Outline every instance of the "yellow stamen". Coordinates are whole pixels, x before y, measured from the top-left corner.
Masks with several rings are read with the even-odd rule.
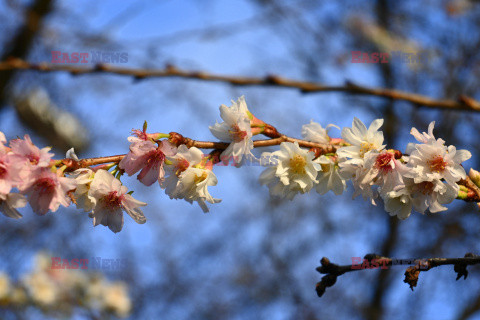
[[[305,168],[306,164],[306,159],[302,156],[297,154],[292,158],[290,160],[290,167],[293,173],[300,174],[305,174],[306,172]]]
[[[209,174],[205,171],[199,176],[195,175],[194,180],[195,184],[200,184],[198,183],[202,182],[207,179],[208,175]]]
[[[365,142],[361,144],[360,152],[360,156],[363,158],[365,154],[366,153],[371,150],[375,148],[373,144]]]

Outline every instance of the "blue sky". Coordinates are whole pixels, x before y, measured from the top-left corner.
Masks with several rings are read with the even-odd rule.
[[[160,279],[170,258],[175,261],[186,279],[205,279],[205,283],[191,304],[176,300],[171,307],[157,306],[153,300],[148,303],[153,313],[161,310],[171,319],[187,319],[190,313],[183,308],[195,310],[201,302],[215,298],[208,296],[209,292],[230,293],[227,279],[240,262],[254,259],[256,248],[269,233],[276,218],[283,224],[292,219],[292,228],[279,237],[275,250],[282,253],[289,250],[303,250],[300,244],[310,238],[319,244],[314,250],[305,249],[301,261],[295,261],[292,273],[300,285],[302,297],[318,311],[324,301],[316,299],[313,287],[320,277],[314,270],[322,256],[328,256],[334,261],[349,263],[352,256],[361,256],[376,249],[378,243],[371,235],[384,235],[384,224],[363,225],[362,213],[371,218],[368,205],[360,199],[351,200],[351,190],[342,196],[301,195],[271,212],[263,212],[269,189],[253,185],[263,168],[253,166],[239,169],[229,166],[214,169],[220,183],[210,189],[211,195],[222,199],[221,204],[209,205],[211,212],[204,215],[197,205],[171,199],[156,185],[146,188],[133,177],[121,178],[138,199],[149,203],[144,211],[148,224],[138,225],[126,215],[124,229],[117,235],[102,226],[93,229],[91,220],[81,211],[61,209],[56,219],[68,219],[73,215],[85,215],[79,228],[83,234],[74,237],[91,249],[92,256],[111,258],[123,257],[122,243],[126,243],[134,249],[127,258],[135,264],[138,283],[146,286],[154,279],[168,284],[168,279]],[[203,70],[213,73],[252,76],[273,74],[302,79],[303,73],[282,36],[285,28],[268,28],[266,22],[251,20],[259,14],[258,8],[249,1],[101,1],[84,1],[80,7],[68,1],[60,1],[55,8],[59,12],[49,19],[41,48],[30,56],[30,61],[50,61],[52,49],[66,52],[115,51],[128,52],[128,67],[162,68],[168,63],[190,70]],[[93,157],[127,153],[129,144],[127,138],[133,128],[141,128],[144,120],[148,121],[149,131],[164,132],[176,131],[196,140],[214,140],[207,127],[220,120],[218,107],[244,94],[251,112],[264,121],[275,125],[285,134],[300,138],[301,127],[312,119],[324,125],[332,123],[341,127],[350,126],[354,115],[368,124],[381,113],[352,105],[352,100],[339,93],[305,95],[290,89],[242,87],[232,87],[226,84],[177,79],[152,79],[136,82],[127,77],[109,75],[76,77],[60,73],[35,77],[31,84],[41,85],[41,80],[51,76],[63,98],[57,104],[76,115],[87,126],[93,145],[79,157]],[[322,82],[340,86],[346,79],[369,86],[382,86],[375,66],[366,64],[348,64],[342,69],[326,61],[321,70]],[[289,303],[290,295],[286,294],[262,309],[243,310],[231,318],[239,319],[258,314],[274,319],[292,318],[297,310]],[[11,107],[2,113],[0,124],[8,138],[23,136],[25,130]],[[228,35],[191,36],[188,31],[245,21],[252,24]],[[406,304],[418,295],[428,293],[419,287],[413,294],[397,274],[390,304],[400,301]],[[441,296],[438,304],[431,304],[428,315],[445,315],[455,310],[455,297]],[[312,209],[327,204],[332,217],[326,218],[310,215],[296,219],[297,208],[305,206]],[[314,26],[319,17],[340,15],[342,8],[330,3],[321,12],[309,11],[307,21]],[[82,36],[84,30],[108,38],[112,44],[82,44],[74,38]],[[345,47],[343,37],[331,39],[327,46],[350,61],[350,51],[360,49]],[[350,286],[347,278],[339,280],[340,292],[361,296],[361,285]],[[407,123],[401,130],[398,149],[404,149],[411,126]],[[322,227],[340,230],[328,241],[320,236]],[[416,224],[415,217],[402,223],[405,230]],[[421,285],[436,275],[430,272],[421,276]],[[435,113],[424,112],[425,119],[435,120]],[[45,142],[32,134],[34,142],[42,146]],[[232,301],[241,293],[234,292],[225,300]],[[59,249],[54,255],[76,254]],[[31,223],[40,218],[31,216],[25,219]],[[340,131],[333,129],[333,136],[340,137]],[[286,1],[294,9],[296,1]],[[158,300],[162,300],[162,292],[157,292]],[[179,35],[178,41],[171,37],[175,34]],[[222,289],[213,289],[218,284]]]

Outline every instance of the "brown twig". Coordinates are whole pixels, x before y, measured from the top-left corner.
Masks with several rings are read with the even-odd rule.
[[[297,142],[300,147],[311,148],[315,148],[318,154],[334,153],[338,146],[329,144],[324,144],[312,142],[294,138],[279,134],[278,138],[260,140],[256,140],[253,142],[254,148],[279,145],[283,142]],[[66,167],[65,171],[68,172],[76,170],[80,168],[84,168],[97,165],[109,163],[119,163],[125,156],[125,154],[120,155],[81,159],[77,161],[69,158],[58,160],[52,160],[58,167],[65,165]],[[229,145],[229,143],[223,142],[199,141],[184,137],[180,134],[175,132],[171,132],[169,141],[177,146],[184,144],[188,147],[195,147],[202,149],[225,150]]]
[[[293,80],[274,75],[270,75],[262,78],[234,76],[221,75],[213,74],[201,71],[192,71],[182,70],[174,66],[170,65],[163,69],[154,70],[119,67],[105,64],[98,64],[92,67],[79,67],[74,65],[54,64],[44,62],[40,63],[31,63],[18,58],[11,58],[0,63],[0,71],[19,70],[34,70],[42,72],[67,72],[73,75],[80,75],[98,73],[105,73],[128,76],[131,76],[138,80],[148,78],[175,77],[227,83],[236,86],[270,86],[297,89],[303,93],[342,92],[352,94],[369,95],[410,102],[416,105],[434,108],[468,111],[480,111],[480,102],[471,97],[463,95],[459,95],[457,100],[445,99],[435,99],[423,95],[391,89],[369,87],[358,85],[348,81],[342,86],[330,86],[319,83]]]
[[[480,256],[472,253],[467,253],[464,258],[439,258],[417,259],[400,259],[384,257],[374,254],[368,254],[362,259],[356,259],[357,264],[347,265],[339,265],[332,263],[325,257],[320,260],[321,266],[316,268],[319,273],[324,274],[320,282],[317,283],[316,288],[317,295],[320,297],[324,294],[327,288],[335,284],[338,277],[346,273],[368,269],[387,269],[394,265],[411,265],[406,269],[404,282],[408,284],[412,290],[417,286],[418,278],[420,272],[429,270],[436,267],[444,265],[453,265],[457,276],[456,281],[463,277],[466,279],[468,275],[467,266],[472,265],[480,264]]]

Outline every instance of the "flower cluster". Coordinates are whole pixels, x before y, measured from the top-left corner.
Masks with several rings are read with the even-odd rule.
[[[409,143],[406,151],[409,156],[402,154],[399,150],[385,149],[383,133],[379,130],[383,123],[383,119],[377,119],[367,128],[359,119],[355,118],[351,128],[344,128],[341,133],[343,141],[334,152],[314,158],[314,150],[300,149],[297,143],[285,142],[280,145],[281,150],[274,152],[279,160],[278,166],[267,168],[260,177],[260,182],[269,186],[271,194],[292,199],[298,193],[306,193],[315,186],[318,193],[323,194],[331,190],[338,196],[346,189],[346,180],[351,180],[354,188],[353,198],[359,195],[375,204],[378,197],[383,199],[386,211],[391,215],[405,220],[411,214],[412,208],[421,213],[429,209],[432,213],[448,210],[443,205],[451,202],[458,196],[460,188],[457,182],[467,177],[461,163],[472,156],[468,150],[458,150],[453,146],[446,146],[444,140],[435,138],[433,134],[434,122],[431,123],[427,133],[420,134],[417,129],[412,128],[411,133],[419,143]],[[315,142],[328,143],[331,139],[320,125],[313,122],[303,127],[302,132],[305,138]]]
[[[190,203],[197,202],[205,213],[209,211],[206,202],[213,203],[219,203],[220,199],[213,198],[210,194],[207,187],[217,185],[217,179],[215,175],[212,171],[213,164],[213,160],[208,157],[204,157],[202,151],[195,147],[188,148],[185,144],[178,145],[178,148],[167,140],[162,138],[169,137],[169,135],[159,133],[149,134],[146,132],[147,124],[145,123],[142,131],[138,130],[133,130],[134,136],[127,138],[131,143],[129,153],[119,162],[119,168],[124,171],[130,176],[140,171],[137,177],[140,182],[148,186],[158,181],[160,186],[171,199],[183,199]]]
[[[54,155],[49,152],[51,148],[46,148],[40,149],[33,144],[29,136],[25,135],[24,139],[15,139],[10,141],[10,147],[4,146],[7,142],[3,133],[0,131],[0,211],[6,216],[17,219],[21,217],[21,215],[16,208],[24,207],[28,201],[34,212],[40,215],[46,214],[49,210],[56,211],[60,205],[67,206],[70,204],[70,199],[67,194],[69,191],[74,190],[76,186],[75,181],[65,178],[62,171],[51,165],[51,159]],[[19,192],[12,192],[15,187]]]
[[[71,149],[67,154],[68,159],[54,160],[49,148],[38,149],[27,134],[23,139],[12,139],[8,145],[4,134],[0,132],[0,212],[9,217],[18,219],[22,216],[17,209],[29,203],[35,213],[40,215],[56,211],[60,205],[67,207],[73,202],[93,219],[93,226],[101,224],[116,232],[122,231],[124,211],[137,223],[144,224],[146,219],[141,209],[146,203],[136,200],[120,180],[123,174],[130,176],[137,175],[137,179],[147,187],[157,183],[171,199],[182,199],[190,203],[196,202],[204,212],[208,212],[207,203],[215,204],[221,201],[210,194],[208,187],[217,185],[217,179],[213,171],[215,165],[225,165],[231,162],[238,167],[252,163],[269,166],[260,176],[260,183],[268,186],[271,195],[292,199],[298,194],[307,193],[313,189],[322,195],[330,191],[339,196],[346,190],[348,180],[352,181],[354,190],[353,197],[361,196],[375,205],[380,198],[384,201],[385,210],[401,219],[407,218],[413,209],[423,214],[428,208],[433,213],[446,210],[445,205],[457,197],[466,199],[472,189],[464,190],[457,183],[467,177],[461,163],[471,157],[470,152],[445,145],[445,141],[433,135],[434,121],[425,134],[412,127],[411,133],[418,142],[408,144],[405,155],[398,150],[386,148],[382,131],[383,119],[374,120],[368,128],[356,117],[351,127],[341,129],[341,138],[331,138],[328,131],[337,125],[329,125],[325,128],[313,121],[303,126],[301,131],[303,139],[294,139],[281,134],[272,126],[255,117],[248,108],[243,95],[229,107],[220,105],[220,115],[223,121],[210,126],[211,133],[222,142],[201,142],[185,138],[177,133],[147,133],[147,122],[141,130],[133,130],[128,153],[124,156],[108,157],[91,165],[79,159]],[[256,158],[252,151],[257,147],[278,145],[279,149]],[[271,139],[253,141],[253,136],[261,134]],[[215,149],[209,154],[204,154],[201,149]],[[480,179],[471,179],[475,183],[480,186]],[[267,164],[260,159],[269,159]]]
[[[49,211],[53,212],[57,211],[60,205],[68,207],[73,199],[79,208],[91,213],[94,226],[101,224],[109,227],[112,231],[117,232],[121,230],[123,225],[123,217],[122,210],[126,211],[137,223],[145,223],[146,219],[139,207],[147,204],[134,199],[128,192],[127,188],[109,172],[100,167],[79,169],[69,174],[65,172],[66,166],[58,168],[56,162],[50,159],[55,155],[47,148],[40,149],[33,144],[29,136],[25,135],[24,139],[14,139],[9,142],[9,148],[5,145],[7,141],[4,134],[0,131],[0,210],[5,216],[17,219],[22,217],[17,208],[24,207],[28,201],[33,211],[39,215],[44,215]],[[67,155],[76,158],[72,150]]]
[[[14,281],[4,273],[0,272],[0,304],[1,308],[23,309],[34,307],[50,312],[55,312],[69,319],[79,306],[96,313],[102,318],[111,315],[119,317],[126,317],[131,313],[132,303],[128,294],[128,289],[125,283],[121,281],[111,282],[99,273],[93,273],[78,269],[51,269],[51,258],[44,253],[39,253],[35,260],[35,269],[30,273],[25,274],[19,281]]]

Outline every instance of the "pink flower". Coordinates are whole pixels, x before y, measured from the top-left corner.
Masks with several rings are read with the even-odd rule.
[[[8,194],[12,188],[19,186],[20,183],[22,183],[22,179],[20,178],[20,174],[22,169],[22,165],[14,162],[11,154],[7,154],[0,150],[0,194]]]
[[[15,139],[10,141],[10,146],[14,155],[18,156],[17,161],[27,159],[31,165],[39,167],[50,167],[50,159],[55,155],[49,152],[51,148],[47,147],[40,149],[32,143],[32,142],[28,134],[24,136],[25,140],[19,139]]]
[[[50,209],[53,213],[57,210],[60,204],[66,207],[70,206],[70,199],[67,194],[67,192],[76,189],[76,181],[53,173],[50,168],[37,168],[31,172],[28,183],[20,187],[21,193],[27,195],[28,200],[34,212],[40,215],[45,215]]]
[[[134,137],[130,146],[130,152],[120,161],[119,166],[122,169],[130,176],[139,171],[138,180],[149,187],[157,181],[160,183],[164,178],[164,170],[163,166],[166,155],[171,156],[175,155],[175,148],[167,141],[163,140],[157,148],[157,145],[150,140],[142,140]]]
[[[94,178],[90,185],[89,193],[95,200],[95,205],[92,211],[93,215],[93,222],[94,226],[101,224],[109,227],[109,229],[116,233],[122,230],[124,220],[122,210],[126,211],[137,223],[144,224],[146,219],[142,212],[138,207],[147,205],[145,203],[137,200],[127,193],[127,187],[123,186],[120,181],[107,171],[103,170],[99,170],[95,174]]]
[[[404,177],[409,174],[411,174],[411,169],[404,164],[400,159],[395,159],[394,153],[386,150],[379,153],[370,153],[365,156],[365,162],[364,167],[368,170],[364,176],[355,178],[357,179],[361,179],[361,183],[373,184],[380,185],[382,193],[387,193],[392,191],[396,188],[400,187],[404,185]]]

